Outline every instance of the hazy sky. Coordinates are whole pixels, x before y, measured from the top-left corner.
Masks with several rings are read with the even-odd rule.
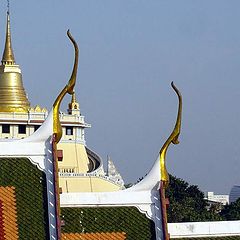
[[[240,1],[201,0],[197,1],[137,0],[122,1],[104,0],[89,0],[85,1],[75,0],[23,0],[19,1],[11,0],[11,17],[12,39],[16,60],[23,70],[24,85],[32,105],[40,104],[49,108],[59,92],[69,79],[73,60],[73,48],[66,36],[66,31],[69,27],[81,50],[77,88],[77,97],[80,103],[82,112],[87,122],[92,124],[92,128],[86,131],[87,145],[101,155],[104,160],[108,153],[127,183],[134,182],[149,171],[162,145],[171,132],[174,125],[177,111],[177,98],[169,84],[173,80],[183,94],[183,117],[180,144],[176,146],[171,145],[167,157],[167,164],[169,172],[199,186],[204,191],[214,191],[218,193],[229,193],[231,186],[240,183],[240,110],[239,106],[240,90],[240,31],[239,27],[240,17]],[[0,49],[3,49],[5,39],[6,1],[2,0],[0,4]]]

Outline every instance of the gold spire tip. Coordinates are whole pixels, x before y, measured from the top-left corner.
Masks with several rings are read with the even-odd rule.
[[[71,103],[76,103],[77,101],[76,102],[76,97],[75,92],[73,92],[72,97]]]
[[[7,18],[6,35],[5,46],[2,59],[2,65],[13,65],[15,64],[15,60],[12,47],[11,39],[10,24],[10,20],[9,7],[8,5]]]
[[[9,15],[10,9],[10,0],[7,0],[7,12]]]

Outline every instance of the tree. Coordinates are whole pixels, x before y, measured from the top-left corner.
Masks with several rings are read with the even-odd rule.
[[[211,209],[207,210],[207,206],[208,206],[207,202],[204,198],[204,193],[199,190],[198,186],[194,185],[190,185],[185,181],[179,178],[170,175],[170,183],[165,195],[169,198],[170,204],[168,210],[168,222],[183,222],[202,221],[221,220],[222,218],[220,215]]]
[[[240,218],[240,197],[238,200],[230,204],[225,206],[221,212],[220,214],[224,220],[239,220]]]

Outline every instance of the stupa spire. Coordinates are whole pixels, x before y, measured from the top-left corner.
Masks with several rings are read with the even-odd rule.
[[[71,103],[76,103],[77,102],[76,99],[75,91],[72,95]]]
[[[11,42],[10,23],[9,5],[8,3],[6,34],[6,39],[5,46],[2,59],[0,67],[0,112],[26,112],[30,109],[30,104],[23,86],[21,70],[19,66],[20,65],[16,65],[12,48]]]
[[[5,46],[2,58],[2,65],[13,65],[15,64],[15,60],[12,47],[11,40],[10,23],[10,18],[9,5],[8,3],[7,18],[6,35]]]
[[[68,113],[72,115],[80,115],[80,107],[78,102],[77,101],[76,96],[74,91],[72,95],[71,101],[68,105]]]

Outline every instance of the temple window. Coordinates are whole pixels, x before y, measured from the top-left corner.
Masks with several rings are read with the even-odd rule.
[[[21,134],[26,134],[26,125],[18,125],[18,133]]]
[[[66,135],[73,135],[73,127],[71,126],[66,126]]]
[[[10,133],[10,125],[8,124],[3,124],[2,127],[2,133]]]

